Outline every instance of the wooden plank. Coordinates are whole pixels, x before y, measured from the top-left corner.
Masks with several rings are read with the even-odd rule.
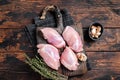
[[[101,23],[105,27],[120,27],[120,10],[120,6],[115,5],[116,6],[110,6],[108,5],[118,4],[120,5],[120,2],[114,1],[109,2],[109,0],[107,1],[102,1],[104,0],[98,1],[88,2],[84,1],[80,2],[74,1],[73,2],[61,1],[58,0],[58,1],[52,0],[51,3],[53,3],[55,1],[55,5],[57,5],[61,8],[66,8],[72,16],[74,18],[75,22],[81,22],[83,25],[83,27],[87,27],[93,22],[97,21]],[[10,3],[6,5],[2,5],[0,9],[0,28],[21,28],[25,27],[25,25],[32,23],[33,23],[32,19],[39,14],[42,10],[47,4],[46,1],[42,0],[37,2],[21,1],[22,2],[16,1],[10,2]],[[95,4],[98,5],[99,1],[100,2],[104,4],[99,6],[100,7],[93,6],[91,6]],[[85,5],[89,3],[90,3],[89,6]],[[60,3],[64,3],[66,5],[64,5]],[[106,7],[102,5],[107,5]],[[50,5],[50,1],[48,1],[49,3]],[[77,5],[74,5],[75,4]],[[84,7],[81,7],[82,6]],[[112,24],[113,23],[115,24]]]
[[[93,70],[99,70],[103,71],[112,72],[118,74],[120,73],[120,64],[119,60],[120,62],[119,56],[120,56],[119,52],[87,52],[87,55],[89,59],[89,62]],[[19,71],[24,72],[28,71],[29,68],[28,67],[26,63],[25,65],[25,55],[23,54],[27,54],[31,56],[35,55],[35,53],[31,53],[19,52],[15,51],[17,52],[7,53],[0,53],[0,70],[6,70]],[[13,65],[15,64],[16,66]]]
[[[42,80],[40,79],[45,80],[43,79],[36,73],[32,71],[26,72],[22,72],[24,73],[20,72],[8,71],[0,71],[0,80]]]
[[[24,51],[28,52],[31,51],[29,52],[33,51],[33,48],[28,39],[26,36],[25,31],[22,29],[0,29],[0,52],[8,52],[9,50],[9,52],[13,51],[11,52],[18,51]],[[88,35],[87,33],[87,29],[84,29],[84,33],[85,49],[87,51],[120,51],[120,37],[119,39],[120,33],[119,34],[120,30],[120,29],[105,29],[103,34],[101,38],[100,39],[96,41],[92,41],[90,40]]]
[[[92,80],[96,79],[95,80],[99,79],[101,80],[105,78],[107,78],[107,80],[113,80],[110,78],[116,78],[116,75],[119,75],[120,77],[120,61],[119,63],[120,59],[119,56],[120,56],[119,52],[87,52],[87,55],[89,59],[89,63],[92,68],[92,70],[88,71],[85,75],[81,76],[78,76],[70,78],[70,80],[79,80],[77,79],[82,80]],[[28,75],[29,77],[35,77],[37,76],[32,74],[35,74],[35,72],[31,70],[31,69],[28,65],[24,63],[25,59],[24,52],[22,53],[14,52],[16,53],[0,53],[1,54],[0,56],[0,77],[1,75],[0,79],[2,79],[6,77],[7,79],[7,77],[11,78],[8,80],[10,80],[14,79],[13,80],[17,79],[19,80],[16,76],[12,76],[16,74],[17,76],[18,74],[23,78],[24,76],[26,80],[29,80]],[[29,55],[33,55],[33,53],[29,53]],[[1,73],[2,72],[4,72],[4,75]],[[39,74],[37,77],[38,78]],[[34,80],[32,79],[31,79],[30,80]],[[2,74],[3,76],[1,76]],[[30,74],[31,76],[29,76]]]
[[[75,21],[83,23],[82,24],[83,28],[87,28],[88,27],[94,22],[98,22],[102,24],[104,26],[102,27],[109,28],[113,28],[111,27],[118,28],[120,27],[120,22],[119,24],[120,18],[119,13],[117,13],[117,10],[119,10],[115,8],[113,9],[101,7],[96,9],[92,8],[88,9],[90,10],[86,9],[82,9],[84,10],[78,9],[77,11],[77,8],[75,12],[73,7],[73,9],[71,9],[72,14],[71,14],[75,20]]]
[[[21,80],[19,79],[26,80],[49,80],[47,79],[41,78],[39,75],[34,72],[30,71],[32,72],[20,73],[21,72],[8,71],[0,71],[0,79],[3,80]],[[109,75],[99,74],[100,70],[99,72],[97,71],[91,70],[93,71],[89,72],[81,77],[81,76],[69,78],[69,80],[119,80],[120,79],[120,75]],[[97,75],[94,75],[95,74]],[[88,76],[89,75],[91,76]]]
[[[87,73],[80,78],[80,80],[114,80],[118,79],[114,76],[120,75],[120,65],[119,67],[120,63],[119,60],[120,62],[120,60],[118,56],[120,55],[119,53],[120,53],[120,52],[91,52],[87,52],[87,55],[89,59],[89,62],[92,68],[92,70]],[[74,78],[77,80],[76,77]]]
[[[120,44],[120,37],[119,39],[120,34],[120,32],[119,34],[120,29],[105,29],[103,34],[100,39],[96,41],[92,41],[88,38],[87,31],[84,31],[85,35],[84,33],[85,45],[86,52],[87,51],[120,51],[119,42]]]
[[[54,0],[49,1],[39,0],[19,0],[19,2],[23,2],[36,3],[34,2],[39,3],[46,5],[44,4],[54,4],[52,3],[57,4],[64,4],[62,5],[66,4],[67,6],[67,4],[72,5],[77,4],[75,5],[89,6],[102,6],[100,5],[105,6],[115,5],[120,3],[118,0],[105,0],[107,1],[102,0],[96,1],[97,0],[87,1],[81,1],[77,0],[75,1],[71,0],[67,1],[56,0],[58,1]],[[17,2],[18,2],[18,1],[17,0]]]
[[[26,50],[24,51],[28,50],[26,51],[32,50],[32,48],[30,44],[28,39],[27,38],[24,30],[22,29],[0,29],[0,52],[5,52],[10,51],[14,52],[15,51],[21,51]]]
[[[26,60],[25,55],[25,54],[31,56],[32,58],[35,54],[36,53],[32,53],[20,52],[12,52],[10,53],[0,53],[0,71],[5,70],[5,71],[9,71],[22,72],[27,72],[31,70],[31,69],[25,62],[25,58]]]
[[[115,75],[107,73],[104,71],[96,70],[92,70],[88,72],[82,76],[73,77],[68,80],[119,80],[120,79],[120,75]]]
[[[91,65],[92,69],[97,70],[101,70],[102,71],[106,70],[108,74],[110,71],[112,73],[113,71],[113,75],[115,71],[117,73],[115,74],[120,74],[120,61],[119,63],[120,59],[120,57],[119,59],[120,54],[119,54],[120,52],[91,52],[87,52],[87,55],[89,59],[89,61]]]
[[[20,79],[25,80],[48,80],[50,79],[46,79],[39,77],[41,76],[36,73],[32,71],[26,72],[21,72],[7,71],[0,71],[0,80],[22,80]],[[105,75],[103,71],[101,74],[101,71],[99,71],[91,70],[91,71],[82,76],[83,77],[80,76],[69,78],[69,80],[119,80],[120,79],[120,75]]]

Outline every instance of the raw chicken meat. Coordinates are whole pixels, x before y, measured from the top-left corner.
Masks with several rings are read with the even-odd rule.
[[[80,35],[79,36],[78,32],[75,31],[72,27],[68,26],[67,25],[62,35],[64,39],[67,43],[68,45],[73,51],[78,52],[79,52],[83,50],[83,46]]]
[[[59,48],[65,47],[65,42],[62,37],[55,29],[49,28],[45,28],[41,29],[41,30],[43,34],[45,40],[46,38],[47,40],[47,41],[56,47]]]
[[[72,70],[77,70],[78,64],[79,66],[78,60],[74,52],[68,47],[67,46],[61,56],[61,62],[67,69]]]
[[[60,61],[59,60],[60,58],[59,53],[57,48],[49,44],[38,44],[37,47],[38,48],[38,52],[43,59],[47,65],[53,69],[58,70],[58,69],[60,65]]]

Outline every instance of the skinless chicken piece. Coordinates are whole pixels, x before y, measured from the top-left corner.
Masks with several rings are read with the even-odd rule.
[[[78,64],[79,66],[78,60],[74,52],[68,47],[66,47],[61,56],[61,60],[60,58],[62,64],[68,69],[71,70],[77,70]]]
[[[60,61],[59,60],[60,58],[59,53],[57,48],[49,44],[38,44],[37,46],[39,55],[41,56],[46,64],[53,69],[58,70],[58,69],[60,65]]]
[[[66,47],[65,46],[65,42],[62,37],[55,29],[49,28],[45,28],[41,29],[41,30],[43,34],[45,40],[46,38],[48,42],[58,48]]]
[[[83,50],[83,46],[81,38],[77,31],[75,31],[72,27],[68,26],[67,25],[62,35],[64,39],[68,45],[73,51],[78,52],[79,52]]]

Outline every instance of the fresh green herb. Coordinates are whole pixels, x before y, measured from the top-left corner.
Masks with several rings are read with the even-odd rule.
[[[42,59],[36,56],[34,57],[36,58],[31,58],[26,55],[26,60],[27,58],[26,62],[30,67],[31,65],[31,67],[34,71],[39,73],[40,75],[45,77],[46,78],[54,80],[67,80],[68,78],[68,77],[62,74],[61,74],[54,70],[54,71],[49,68],[44,62]]]

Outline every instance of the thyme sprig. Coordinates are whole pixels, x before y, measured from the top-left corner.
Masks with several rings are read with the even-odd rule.
[[[36,72],[37,72],[42,76],[49,79],[56,80],[67,80],[68,78],[68,77],[62,74],[61,74],[54,70],[52,70],[46,65],[42,59],[37,56],[33,57],[35,58],[30,58],[30,57],[26,55],[26,63]]]

